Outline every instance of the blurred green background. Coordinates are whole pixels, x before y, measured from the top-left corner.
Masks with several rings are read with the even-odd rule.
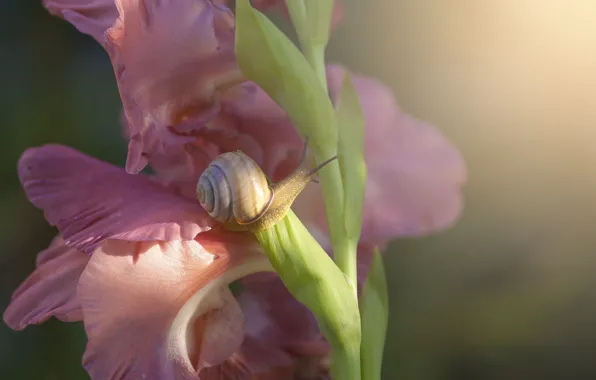
[[[458,146],[467,161],[470,179],[465,189],[466,209],[457,227],[432,237],[394,242],[386,256],[392,305],[383,379],[596,379],[596,169],[596,1],[562,0],[417,0],[344,1],[348,18],[335,34],[328,52],[331,60],[343,62],[357,72],[378,77],[393,87],[400,105],[406,111],[437,126]],[[0,199],[0,310],[4,310],[11,293],[32,270],[36,253],[47,246],[55,232],[23,195],[16,174],[16,161],[26,147],[52,142],[68,144],[94,156],[123,165],[126,145],[119,133],[120,104],[111,66],[102,48],[67,23],[49,15],[38,1],[2,1],[0,5],[0,76],[1,80]],[[16,334],[0,323],[0,379],[87,379],[80,362],[86,339],[80,325],[51,321]]]

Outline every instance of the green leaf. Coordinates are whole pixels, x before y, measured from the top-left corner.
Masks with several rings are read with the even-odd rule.
[[[362,323],[361,363],[362,373],[362,378],[368,380],[381,380],[381,375],[383,352],[385,343],[389,312],[386,276],[381,255],[377,249],[375,249],[372,259],[367,278],[363,289],[360,304]]]
[[[309,136],[312,148],[319,162],[334,156],[337,148],[337,131],[335,115],[332,104],[324,87],[319,80],[316,73],[296,46],[266,17],[251,6],[248,0],[236,0],[236,31],[235,50],[239,67],[247,78],[255,82],[267,92],[288,114],[294,125],[303,137]]]
[[[328,42],[333,8],[333,0],[285,0],[293,23],[296,29],[301,45],[305,43],[316,46],[326,46]]]
[[[357,248],[361,230],[367,171],[364,156],[364,131],[365,123],[357,92],[351,81],[349,74],[344,74],[341,91],[336,108],[336,113],[339,127],[338,150],[339,171],[342,196],[342,203],[341,218],[334,224],[330,225],[330,233],[333,244],[339,240],[339,244],[334,244],[334,257],[337,264],[348,277],[353,284],[357,282]],[[326,202],[329,194],[324,193]]]
[[[301,48],[307,60],[315,72],[323,87],[327,88],[324,53],[328,42],[333,8],[333,0],[286,0],[288,10],[296,31]]]
[[[310,37],[312,45],[326,46],[328,42],[331,25],[332,14],[334,5],[334,0],[305,0],[307,15],[310,26]]]
[[[273,267],[293,296],[312,311],[323,333],[333,347],[332,368],[333,378],[337,380],[352,379],[360,379],[360,356],[361,324],[357,300],[351,286],[346,280],[344,275],[291,210],[285,218],[270,229],[255,234],[266,252]]]
[[[344,191],[344,220],[347,237],[355,244],[359,241],[362,223],[364,197],[366,184],[367,170],[364,155],[365,121],[357,93],[349,74],[345,73],[340,95],[336,108],[339,130],[338,150],[340,169]]]

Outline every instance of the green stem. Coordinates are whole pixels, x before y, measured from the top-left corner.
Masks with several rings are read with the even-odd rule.
[[[332,362],[331,371],[332,379],[351,380],[361,380],[360,365],[355,365],[356,362],[360,362],[360,350],[347,346],[340,348],[334,348],[332,352]]]
[[[357,290],[357,257],[355,244],[348,239],[343,218],[344,202],[344,193],[341,175],[338,162],[335,162],[320,172],[320,176],[322,187],[331,243],[333,248],[334,260],[337,265],[346,276],[353,289],[355,298]]]
[[[355,297],[357,297],[357,264],[356,260],[357,252],[356,245],[348,237],[344,221],[344,187],[339,164],[336,162],[329,165],[320,173],[330,237],[336,264],[346,276],[353,289]],[[310,39],[309,20],[306,20],[306,9],[303,1],[287,1],[288,8],[297,32],[299,42],[303,55],[314,71],[323,88],[328,92],[328,86],[326,77],[325,54],[326,43],[315,43]],[[325,156],[317,157],[317,165],[337,153],[337,146],[334,151],[325,152]],[[337,128],[337,126],[321,125],[320,128]]]
[[[325,46],[319,45],[313,45],[307,44],[307,46],[302,46],[303,53],[305,57],[311,66],[314,70],[319,80],[323,87],[327,91],[328,89],[326,76],[325,59]]]
[[[320,173],[330,237],[335,261],[337,265],[346,276],[353,289],[355,297],[357,298],[357,246],[348,237],[345,229],[344,216],[345,203],[344,194],[344,185],[342,179],[339,163],[335,162]],[[310,46],[310,49],[305,49],[304,53],[307,60],[313,68],[326,91],[328,91],[324,57],[324,46],[316,47]],[[316,161],[323,161],[326,157],[321,157]]]
[[[331,371],[335,380],[359,380],[361,376],[360,346],[361,342],[361,323],[357,300],[343,274],[291,210],[285,218],[270,229],[255,233],[270,262],[291,294],[301,303],[310,309],[314,315],[322,332],[332,346],[332,356]]]
[[[358,299],[357,288],[357,255],[356,244],[345,236],[336,247],[336,251],[334,251],[335,256],[334,257],[336,264],[346,276],[350,285],[353,287],[354,296]]]

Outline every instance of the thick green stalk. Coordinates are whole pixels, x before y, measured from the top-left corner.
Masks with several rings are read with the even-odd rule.
[[[356,296],[356,286],[357,282],[356,267],[356,252],[352,250],[344,226],[345,225],[343,212],[344,206],[344,192],[339,163],[334,163],[320,172],[319,176],[322,187],[331,243],[333,248],[334,259],[337,265],[346,276],[353,288],[354,296]],[[322,160],[317,159],[317,162]]]
[[[305,58],[315,73],[318,80],[323,88],[328,92],[328,86],[326,76],[325,51],[328,40],[333,0],[286,0],[288,9],[297,34],[300,46]],[[356,296],[357,271],[356,250],[358,239],[350,239],[350,232],[344,228],[345,210],[346,206],[344,197],[345,187],[340,169],[341,161],[339,164],[329,165],[320,174],[329,231],[335,262],[346,276],[353,287],[354,295]],[[317,164],[329,158],[333,151],[329,150],[325,155],[316,155]],[[338,128],[338,124],[320,126],[324,128]]]
[[[360,363],[361,323],[357,301],[343,274],[291,210],[286,217],[270,229],[255,234],[265,251],[272,265],[292,295],[312,311],[324,335],[332,346],[332,358],[331,369],[334,380],[359,380],[361,370]]]
[[[364,197],[366,183],[367,171],[364,156],[364,119],[356,90],[351,80],[350,75],[346,73],[342,81],[341,91],[335,105],[337,123],[339,127],[338,140],[339,170],[343,188],[343,205],[342,220],[335,227],[343,232],[342,240],[337,247],[336,263],[353,282],[357,281],[357,249],[362,226]]]
[[[356,255],[355,246],[358,239],[346,229],[344,175],[340,162],[334,161],[321,170],[319,174],[322,184],[331,240],[339,268],[305,228],[292,212],[270,229],[256,234],[276,271],[293,296],[313,312],[323,333],[333,348],[332,373],[335,380],[360,380],[360,355],[361,333],[360,316],[356,291]],[[336,112],[328,96],[324,62],[324,48],[327,42],[331,10],[329,0],[287,0],[289,8],[291,2],[296,2],[298,19],[302,24],[296,29],[300,34],[313,28],[309,38],[300,40],[313,42],[307,46],[319,46],[312,50],[305,49],[308,59],[270,20],[250,6],[249,0],[236,0],[236,55],[240,68],[247,78],[256,82],[286,111],[300,134],[310,138],[312,151],[318,164],[338,154],[339,144]],[[314,24],[304,20],[318,20]]]
[[[309,45],[311,46],[301,48],[305,57],[317,75],[317,77],[325,89],[326,90],[328,89],[326,76],[325,55],[325,46],[317,45]]]

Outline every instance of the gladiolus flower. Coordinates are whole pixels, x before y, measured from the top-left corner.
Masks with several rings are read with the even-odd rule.
[[[67,322],[83,320],[89,340],[83,363],[93,379],[198,379],[272,378],[289,378],[307,367],[295,359],[311,358],[316,372],[327,370],[320,363],[330,351],[310,311],[292,298],[275,273],[252,274],[272,269],[252,234],[225,232],[204,212],[195,199],[196,180],[212,159],[224,152],[240,149],[256,161],[274,182],[284,177],[297,166],[303,144],[286,113],[262,89],[244,79],[237,66],[233,52],[234,20],[224,1],[190,0],[171,1],[131,0],[46,0],[45,6],[100,42],[110,54],[122,100],[129,147],[126,171],[65,147],[52,145],[26,150],[19,163],[19,175],[27,196],[61,233],[48,249],[39,254],[35,271],[17,290],[3,318],[11,328],[19,330],[54,317]],[[363,279],[372,245],[384,245],[395,237],[424,235],[449,227],[461,212],[461,188],[467,176],[461,155],[433,127],[400,111],[389,89],[373,79],[354,75],[353,81],[364,112],[366,164],[368,168],[359,267]],[[298,198],[293,209],[324,248],[330,249],[320,187],[312,183]],[[327,69],[329,92],[334,103],[340,92],[345,68],[331,64]],[[235,297],[228,289],[228,283],[242,277],[243,291]],[[133,175],[149,164],[155,172],[155,176]],[[266,7],[277,3],[264,1],[254,5]]]
[[[16,292],[4,316],[6,323],[11,327],[19,330],[32,323],[40,323],[53,315],[64,321],[84,320],[89,340],[83,363],[93,378],[104,379],[117,378],[126,373],[129,378],[180,379],[195,378],[200,369],[221,363],[239,348],[243,339],[243,317],[239,306],[226,286],[236,279],[257,271],[271,270],[255,239],[248,235],[214,230],[207,232],[213,222],[196,203],[182,198],[150,179],[142,176],[131,176],[123,170],[93,159],[66,147],[51,145],[26,151],[19,163],[19,174],[26,192],[33,203],[44,210],[48,221],[58,226],[62,237],[57,238],[49,249],[40,254],[37,262],[38,268]]]

